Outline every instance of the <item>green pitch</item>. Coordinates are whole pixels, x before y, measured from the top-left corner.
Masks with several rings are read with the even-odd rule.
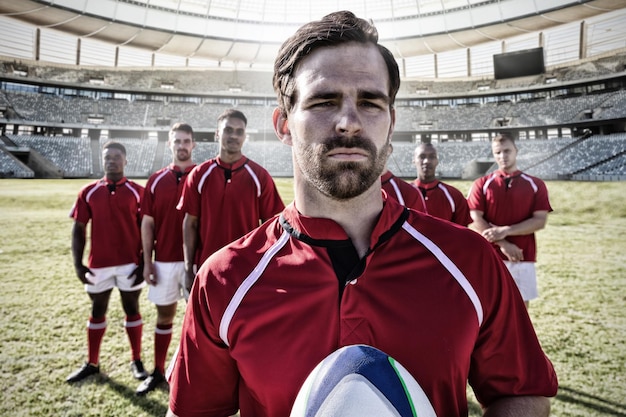
[[[81,284],[74,274],[70,252],[71,221],[68,214],[80,187],[90,180],[0,180],[0,376],[0,415],[23,416],[163,416],[167,408],[167,391],[156,391],[141,399],[133,394],[139,382],[133,380],[128,368],[130,357],[119,296],[112,295],[108,316],[109,326],[102,346],[101,369],[104,375],[72,386],[65,384],[64,379],[84,361],[86,353],[86,324],[90,304]],[[557,369],[561,387],[558,395],[552,402],[552,415],[565,417],[626,416],[626,238],[626,182],[605,183],[547,182],[554,211],[550,214],[547,227],[538,233],[540,299],[531,302],[530,312],[541,342]],[[154,306],[147,301],[144,290],[141,307],[144,320],[143,357],[146,366],[151,372],[153,364],[153,333],[155,318]],[[279,189],[287,204],[293,199],[292,179],[276,179]],[[178,341],[183,307],[181,303],[170,350],[170,358]],[[450,181],[466,194],[470,183],[462,181]],[[474,401],[470,406],[470,416],[480,416],[480,408]]]

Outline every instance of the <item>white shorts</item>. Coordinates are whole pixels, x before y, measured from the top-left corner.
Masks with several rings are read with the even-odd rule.
[[[524,301],[528,301],[538,298],[538,293],[536,271],[534,262],[526,262],[522,261],[518,262],[505,261],[504,262],[515,281]]]
[[[133,286],[135,277],[128,278],[130,274],[134,271],[137,265],[133,263],[110,267],[100,268],[90,268],[92,273],[87,273],[86,276],[94,285],[85,284],[85,292],[93,294],[101,293],[116,287],[121,291],[130,292],[142,289],[147,284],[143,280],[140,284]]]
[[[185,273],[184,262],[161,262],[155,261],[153,266],[158,278],[157,285],[150,285],[148,292],[148,299],[156,305],[164,306],[173,304],[182,298],[186,294],[185,283]]]

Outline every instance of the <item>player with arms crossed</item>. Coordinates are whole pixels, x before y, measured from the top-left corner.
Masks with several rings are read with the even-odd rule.
[[[491,144],[492,152],[499,169],[491,174],[481,177],[473,183],[468,196],[468,202],[473,222],[470,227],[482,234],[482,236],[494,245],[514,278],[527,307],[530,300],[537,298],[538,294],[535,264],[536,260],[536,245],[535,232],[545,227],[548,214],[552,209],[549,201],[547,187],[542,180],[524,173],[517,168],[517,148],[514,137],[508,133],[501,133],[494,137]]]
[[[185,183],[178,208],[184,212],[183,229],[184,252],[186,275],[186,288],[190,289],[195,276],[195,266],[199,266],[214,252],[226,244],[242,236],[282,210],[284,205],[271,176],[263,167],[243,155],[242,149],[246,136],[247,117],[241,112],[234,109],[227,109],[217,119],[218,126],[215,136],[220,145],[219,155],[198,165],[189,175]]]
[[[349,12],[336,12],[300,28],[281,48],[275,62],[274,83],[280,107],[273,112],[274,130],[281,141],[293,148],[295,199],[279,216],[212,255],[200,268],[187,305],[178,356],[174,359],[170,383],[170,416],[226,416],[239,412],[242,417],[288,416],[301,385],[319,362],[344,345],[365,344],[381,350],[402,364],[423,388],[439,417],[467,416],[466,386],[468,379],[488,416],[546,416],[549,412],[549,396],[555,396],[558,382],[553,368],[541,348],[521,298],[506,268],[488,242],[472,231],[406,208],[390,197],[385,200],[380,178],[387,162],[395,120],[394,100],[400,84],[398,66],[391,52],[379,44],[375,27]]]
[[[127,163],[125,147],[120,143],[111,141],[104,144],[102,154],[105,177],[84,187],[80,192],[70,214],[74,221],[71,246],[75,270],[79,280],[83,283],[92,303],[91,316],[88,322],[88,360],[80,369],[69,376],[66,381],[70,383],[77,382],[100,372],[99,361],[100,348],[107,326],[106,315],[112,288],[117,287],[120,293],[123,309],[126,315],[124,325],[130,342],[132,355],[131,370],[136,379],[144,379],[148,376],[141,360],[142,319],[139,307],[139,298],[142,288],[146,285],[143,279],[141,253],[140,218],[140,204],[144,188],[124,176],[124,170]],[[91,226],[90,231],[90,248],[88,266],[83,265],[83,256],[86,244],[87,225],[90,221]]]
[[[147,181],[142,204],[143,217],[141,226],[144,264],[143,276],[148,286],[148,299],[156,305],[157,317],[154,339],[154,372],[139,385],[136,391],[136,395],[145,395],[165,382],[164,372],[166,356],[172,337],[173,322],[176,314],[177,302],[182,298],[185,291],[185,275],[183,251],[182,225],[183,215],[176,207],[180,198],[185,178],[195,165],[192,159],[192,152],[196,145],[194,140],[192,127],[185,123],[176,123],[171,127],[167,144],[172,154],[172,161],[169,165],[154,173]]]

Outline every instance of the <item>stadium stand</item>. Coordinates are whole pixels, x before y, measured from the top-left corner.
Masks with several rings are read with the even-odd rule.
[[[62,170],[64,177],[88,177],[92,174],[91,163],[92,154],[89,144],[89,139],[72,137],[58,136],[29,136],[13,135],[7,134],[6,136],[19,146],[21,147],[34,149]]]
[[[0,146],[0,178],[34,178],[35,175],[33,170],[32,170],[23,164],[2,146]]]

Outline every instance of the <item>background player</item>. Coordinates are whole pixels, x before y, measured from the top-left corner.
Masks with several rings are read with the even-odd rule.
[[[517,284],[527,307],[530,300],[538,297],[537,281],[535,265],[536,259],[536,245],[535,232],[545,227],[548,214],[552,209],[549,201],[547,187],[542,180],[524,173],[518,169],[516,160],[518,151],[514,137],[508,133],[501,133],[493,138],[491,146],[493,155],[498,166],[498,170],[477,180],[473,183],[468,196],[468,202],[473,222],[471,228],[477,231],[497,248]]]
[[[425,201],[426,208],[428,214],[465,226],[471,223],[471,219],[467,202],[465,197],[459,190],[452,186],[440,181],[436,177],[436,170],[438,163],[438,155],[435,147],[429,143],[422,143],[415,148],[414,161],[417,171],[417,177],[413,184],[421,193]]]
[[[132,355],[131,370],[136,379],[145,379],[147,375],[141,360],[142,319],[139,308],[139,298],[142,288],[146,285],[143,279],[141,253],[140,222],[140,203],[144,188],[124,177],[124,169],[127,163],[125,147],[119,143],[111,141],[104,145],[102,154],[105,177],[84,187],[80,192],[70,214],[74,221],[71,246],[75,270],[79,280],[83,283],[92,303],[91,316],[88,322],[88,361],[65,380],[70,383],[78,382],[89,376],[100,372],[99,361],[100,346],[107,326],[106,315],[113,286],[120,290],[123,309],[126,315],[124,325],[130,342]],[[88,266],[83,265],[83,256],[86,243],[86,228],[90,221],[90,248]]]
[[[167,144],[172,154],[172,161],[169,165],[154,173],[147,181],[142,204],[143,217],[141,227],[144,264],[143,276],[149,286],[148,299],[156,305],[157,317],[154,339],[154,372],[137,387],[137,395],[145,395],[165,382],[164,371],[167,352],[171,341],[173,324],[176,313],[177,303],[183,296],[185,290],[185,275],[183,251],[182,225],[183,215],[176,207],[181,195],[185,178],[195,165],[192,159],[192,152],[196,145],[194,140],[192,127],[184,123],[176,123],[171,127]]]
[[[404,206],[415,209],[415,210],[427,213],[424,198],[412,185],[397,177],[386,167],[381,177],[382,189],[390,196],[394,198]],[[392,145],[390,144],[391,149],[393,149]]]
[[[199,266],[215,251],[228,243],[252,230],[282,210],[284,206],[270,173],[261,166],[243,155],[242,149],[246,136],[247,118],[241,111],[230,109],[223,112],[217,119],[218,125],[215,136],[220,145],[219,153],[216,157],[202,163],[192,170],[185,183],[178,208],[184,212],[183,229],[184,255],[186,274],[186,287],[190,290],[195,274],[194,264]]]

